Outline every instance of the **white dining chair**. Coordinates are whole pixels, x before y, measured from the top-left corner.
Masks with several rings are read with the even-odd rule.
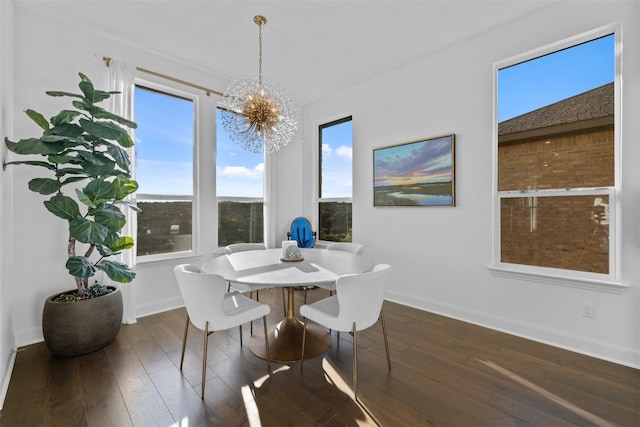
[[[249,298],[237,292],[227,292],[225,279],[220,275],[202,272],[198,266],[191,264],[183,264],[175,267],[174,271],[187,311],[187,317],[183,340],[180,364],[180,370],[182,370],[189,327],[190,323],[197,328],[204,331],[204,343],[202,359],[202,375],[201,398],[204,399],[206,377],[208,342],[208,337],[215,332],[229,329],[238,326],[240,331],[240,345],[243,345],[242,324],[256,320],[262,317],[265,337],[267,368],[270,372],[270,360],[266,317],[270,312],[270,307]]]
[[[304,319],[304,325],[300,365],[302,372],[303,366],[307,324],[310,320],[337,332],[337,351],[339,351],[340,332],[350,332],[353,337],[353,380],[354,396],[357,401],[358,393],[357,346],[357,332],[371,327],[377,320],[381,320],[389,372],[391,368],[389,348],[386,327],[382,309],[386,284],[388,283],[391,267],[387,264],[378,264],[370,272],[340,276],[336,282],[336,291],[334,295],[311,304],[300,306],[300,314]]]
[[[329,250],[336,250],[348,252],[353,253],[358,255],[362,255],[364,248],[362,244],[351,242],[333,242],[328,245],[326,249]],[[336,286],[334,281],[333,283],[329,283],[319,284],[317,286],[328,291],[330,296],[335,292]],[[306,303],[306,294],[304,302]]]

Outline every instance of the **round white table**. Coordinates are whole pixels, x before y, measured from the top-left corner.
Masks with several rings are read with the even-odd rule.
[[[362,256],[347,252],[322,249],[301,249],[303,260],[294,262],[281,261],[282,248],[240,252],[211,259],[201,266],[203,271],[222,275],[227,281],[270,287],[286,287],[288,292],[286,312],[285,318],[275,326],[269,328],[269,347],[271,360],[279,362],[288,362],[300,360],[304,324],[294,316],[294,288],[298,286],[307,286],[333,283],[340,275],[365,272],[373,267],[372,263]],[[323,353],[331,344],[331,337],[324,328],[314,324],[308,324],[305,346],[305,359],[315,357]],[[266,358],[266,349],[262,334],[256,334],[250,341],[249,345],[253,353],[262,358]]]

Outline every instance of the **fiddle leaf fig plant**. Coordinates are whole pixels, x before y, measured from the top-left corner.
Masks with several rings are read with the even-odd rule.
[[[79,87],[81,94],[47,90],[48,96],[73,98],[71,104],[76,109],[64,109],[48,120],[41,114],[31,109],[24,111],[43,131],[42,136],[24,139],[14,142],[5,137],[5,144],[10,151],[19,155],[27,155],[36,159],[8,162],[4,165],[29,165],[44,169],[47,176],[32,178],[27,185],[30,190],[51,197],[43,203],[48,211],[67,222],[69,235],[66,247],[68,256],[66,268],[75,281],[78,297],[84,297],[89,286],[89,279],[100,269],[112,280],[122,283],[130,282],[136,275],[126,264],[107,259],[135,246],[133,238],[119,235],[127,221],[121,208],[138,209],[125,198],[137,190],[137,182],[131,179],[130,162],[126,149],[134,146],[126,128],[137,128],[135,123],[112,113],[97,105],[120,92],[97,91],[87,75],[79,73],[80,79]],[[79,255],[75,252],[81,242],[84,252]]]

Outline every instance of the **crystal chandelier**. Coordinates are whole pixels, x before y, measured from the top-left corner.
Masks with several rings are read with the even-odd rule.
[[[253,19],[259,28],[259,62],[258,75],[238,79],[231,83],[223,95],[222,106],[223,110],[222,119],[222,124],[233,142],[254,153],[260,153],[264,147],[265,153],[274,153],[291,141],[297,126],[297,112],[295,102],[288,94],[282,85],[262,78],[262,27],[267,21],[265,17],[258,15]]]

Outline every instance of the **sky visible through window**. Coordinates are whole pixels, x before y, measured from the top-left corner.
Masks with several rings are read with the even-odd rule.
[[[145,89],[140,87],[136,87],[134,101],[134,119],[138,126],[135,133],[136,143],[135,147],[136,153],[136,179],[139,184],[139,193],[144,194],[177,195],[193,195],[193,177],[194,109],[192,101]]]
[[[263,198],[264,154],[252,152],[244,149],[231,141],[222,124],[221,111],[218,107],[216,120],[217,146],[216,160],[217,192],[217,197],[250,197]]]
[[[352,197],[352,119],[344,122],[330,126],[322,128],[322,198],[340,198],[344,197],[348,198]]]
[[[498,123],[554,103],[588,91],[614,81],[615,65],[614,35],[612,34],[557,52],[521,63],[499,70],[498,75]]]

